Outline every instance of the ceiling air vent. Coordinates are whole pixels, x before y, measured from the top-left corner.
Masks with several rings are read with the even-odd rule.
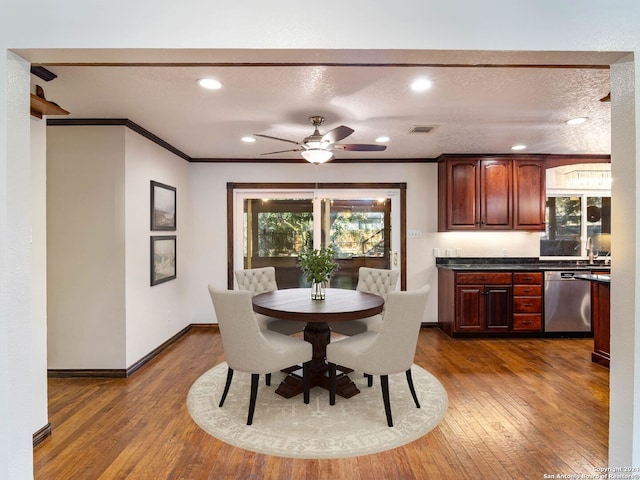
[[[409,134],[425,134],[430,132],[436,127],[432,126],[414,126],[409,130]]]

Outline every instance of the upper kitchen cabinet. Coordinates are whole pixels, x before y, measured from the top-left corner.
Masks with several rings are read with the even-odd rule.
[[[544,230],[545,196],[545,172],[542,160],[523,158],[508,158],[449,155],[443,155],[439,163],[439,180],[438,231],[490,230],[527,230],[531,231]]]
[[[542,160],[520,159],[514,159],[513,164],[514,209],[513,224],[513,228],[517,230],[538,231],[545,231],[545,213],[546,191],[545,185],[546,173],[545,166]]]

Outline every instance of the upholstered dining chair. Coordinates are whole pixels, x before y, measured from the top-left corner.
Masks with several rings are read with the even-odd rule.
[[[272,266],[249,269],[239,269],[234,272],[239,289],[249,291],[252,296],[262,293],[278,290],[275,274],[275,268]],[[256,314],[261,330],[269,330],[288,335],[303,331],[306,323],[290,320],[277,319],[260,314]]]
[[[253,421],[260,373],[270,376],[271,372],[280,370],[295,364],[303,363],[304,403],[308,404],[310,384],[309,373],[309,363],[312,357],[312,346],[309,342],[275,332],[261,330],[252,308],[251,295],[249,291],[218,290],[209,285],[209,290],[218,322],[225,356],[228,366],[226,383],[219,405],[221,409],[227,396],[235,370],[251,374],[251,389],[247,425],[251,425]]]
[[[388,426],[393,427],[388,380],[389,375],[404,372],[416,407],[420,406],[413,384],[411,373],[421,322],[431,286],[427,285],[418,290],[390,292],[387,296],[384,318],[378,331],[368,331],[327,345],[326,355],[329,365],[330,387],[330,405],[335,405],[336,375],[336,365],[344,366],[373,375],[380,375],[384,407]]]
[[[388,293],[395,290],[398,280],[399,272],[394,270],[365,267],[360,267],[358,273],[358,282],[355,290],[376,294],[386,299]],[[371,330],[378,330],[382,320],[382,314],[360,320],[356,320],[345,322],[335,322],[330,324],[332,331],[343,335],[350,336],[362,333]]]

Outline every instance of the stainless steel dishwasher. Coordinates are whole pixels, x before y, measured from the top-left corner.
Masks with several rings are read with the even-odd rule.
[[[576,279],[573,276],[580,272],[572,271],[545,271],[544,298],[545,305],[544,312],[544,331],[554,333],[579,333],[584,334],[592,332],[591,317],[590,282]]]

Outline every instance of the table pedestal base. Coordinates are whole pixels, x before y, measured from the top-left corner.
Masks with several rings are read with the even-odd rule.
[[[285,398],[291,398],[299,394],[303,393],[303,387],[302,368],[288,374],[278,387],[275,392]],[[349,398],[361,392],[346,374],[337,370],[336,381],[336,393],[344,398]],[[330,381],[328,375],[328,369],[327,373],[319,375],[311,374],[311,388],[318,386],[328,390]]]
[[[313,345],[313,356],[310,367],[310,384],[311,388],[318,386],[328,390],[330,381],[328,374],[328,365],[326,361],[326,347],[330,342],[330,330],[327,322],[308,322],[304,331],[304,339]],[[303,392],[302,368],[294,371],[290,372],[277,388],[276,393],[286,398],[291,398]],[[361,392],[347,375],[344,371],[338,370],[336,376],[336,393],[344,398],[349,398]]]

